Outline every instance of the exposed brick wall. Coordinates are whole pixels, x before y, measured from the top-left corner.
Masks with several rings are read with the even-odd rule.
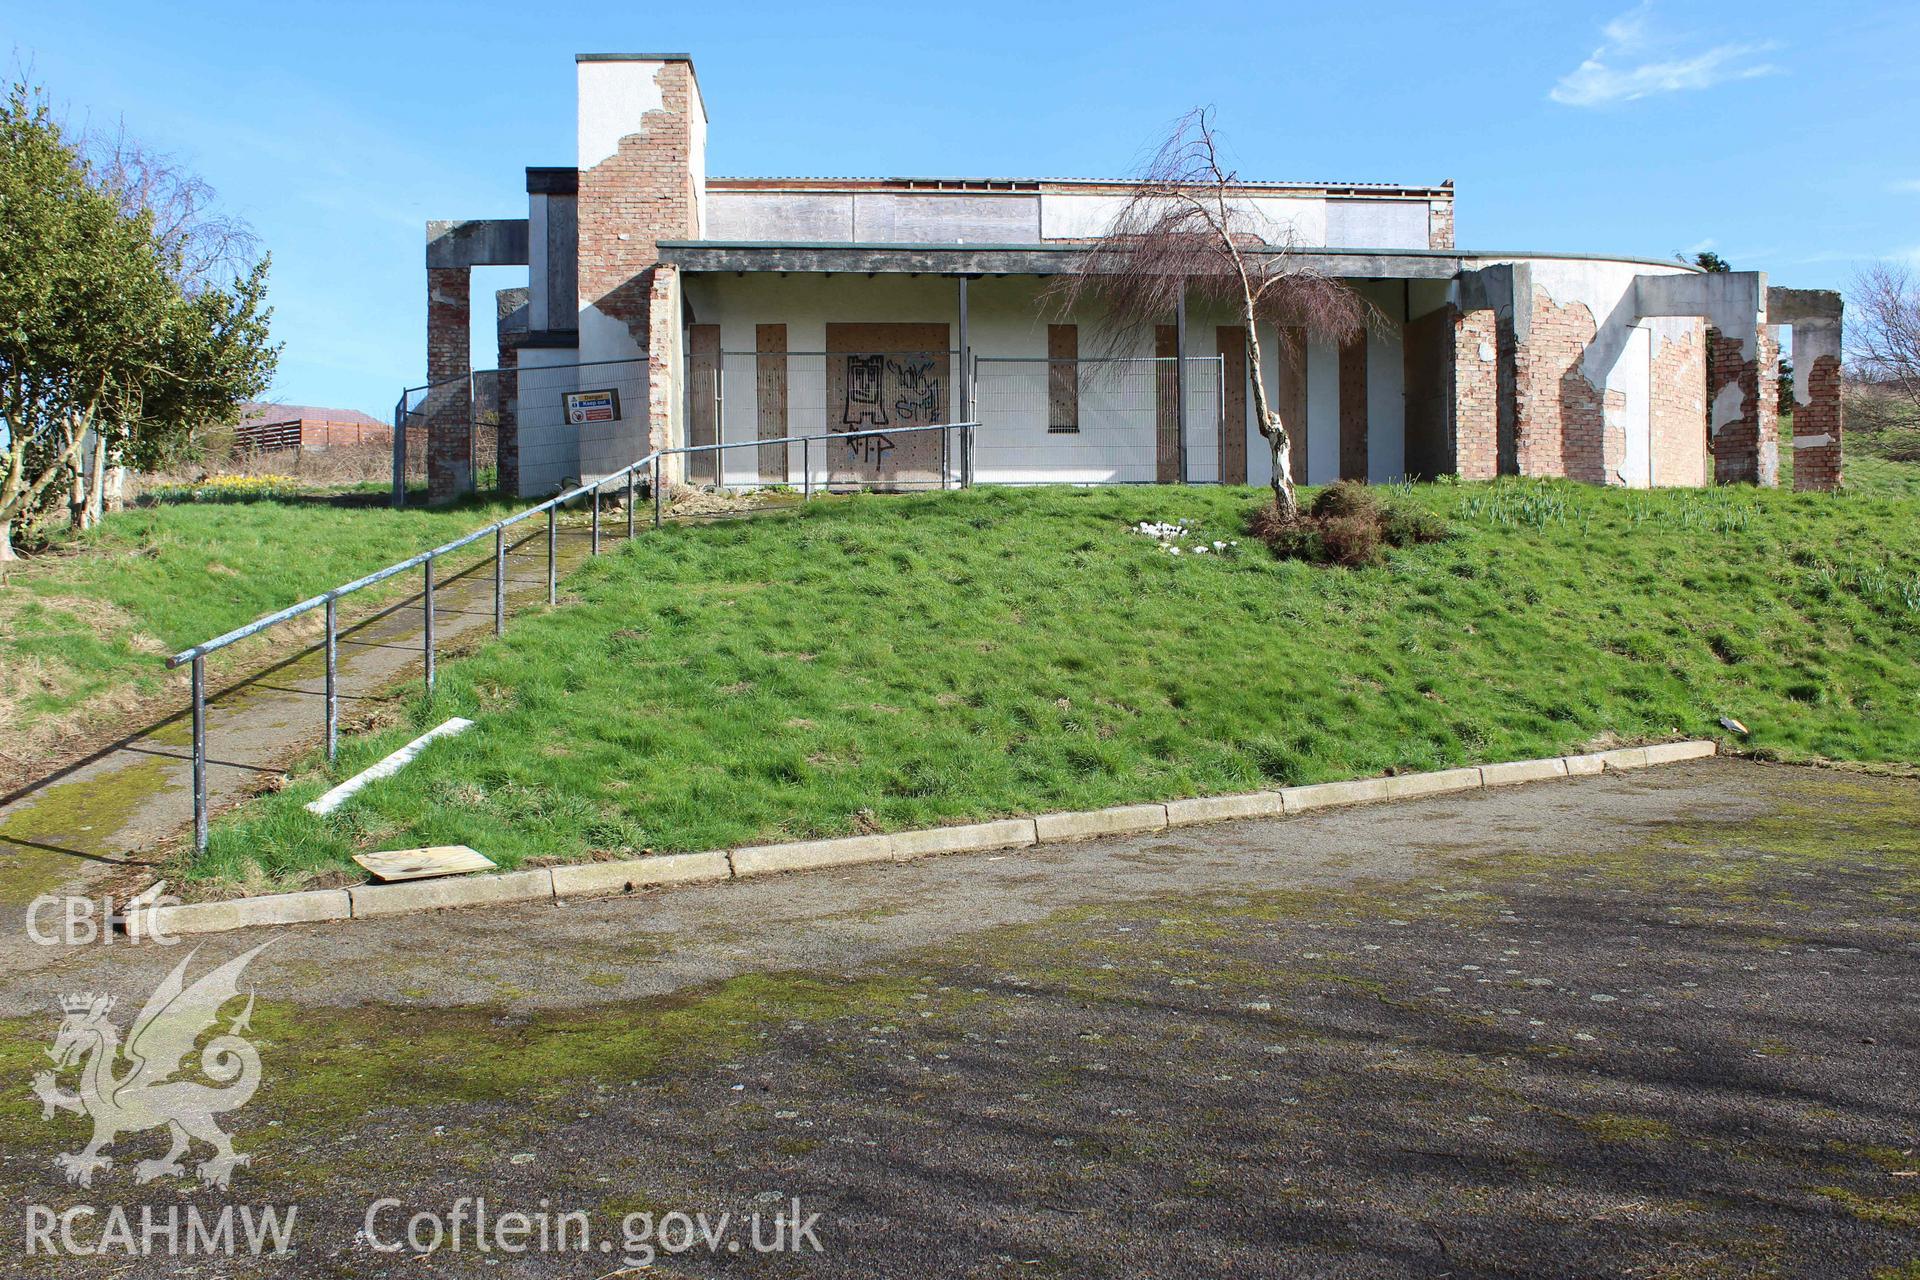
[[[1779,364],[1780,350],[1776,330],[1763,326],[1760,331],[1758,345],[1760,366],[1757,377],[1760,455],[1760,473],[1758,483],[1771,488],[1778,486],[1779,444]]]
[[[1462,479],[1481,480],[1494,478],[1498,474],[1499,384],[1498,358],[1499,336],[1496,314],[1489,309],[1463,313],[1452,309],[1453,329],[1452,409],[1453,421],[1454,469]]]
[[[1653,483],[1658,486],[1701,486],[1708,481],[1706,441],[1707,421],[1705,333],[1702,321],[1686,320],[1687,330],[1678,341],[1657,331],[1651,337],[1649,405]]]
[[[431,386],[426,405],[429,501],[435,503],[451,501],[472,488],[472,431],[470,331],[470,272],[465,268],[428,268],[428,380]]]
[[[662,64],[655,78],[662,95],[662,108],[645,113],[636,132],[622,138],[617,153],[578,175],[578,286],[580,302],[626,323],[637,346],[646,351],[654,269],[660,240],[693,238],[696,234],[696,206],[690,160],[691,66],[683,61]]]
[[[1580,302],[1561,307],[1542,291],[1534,291],[1530,333],[1525,352],[1520,355],[1525,385],[1518,398],[1522,408],[1516,436],[1517,464],[1521,475],[1576,478],[1594,483],[1609,482],[1607,447],[1604,398],[1581,369],[1581,360],[1597,329],[1590,309]],[[1617,448],[1624,455],[1624,439]]]
[[[498,485],[502,493],[515,494],[519,493],[519,470],[518,395],[517,373],[519,344],[517,337],[511,347],[503,343],[499,352],[499,384],[500,406],[496,440],[496,463],[498,471]]]
[[[1842,482],[1842,433],[1841,362],[1837,356],[1823,355],[1816,358],[1809,369],[1794,371],[1810,402],[1795,407],[1794,487],[1796,491],[1827,490],[1839,487]],[[1817,438],[1823,436],[1829,438],[1827,443],[1803,446],[1797,442],[1803,438]]]
[[[1453,202],[1451,198],[1429,201],[1429,249],[1451,249],[1455,247]]]
[[[680,356],[679,343],[681,302],[676,266],[657,265],[649,274],[648,415],[649,434],[646,447],[650,451],[673,446],[677,443],[674,428]],[[667,476],[676,481],[685,478],[685,455],[677,455],[668,465]]]
[[[1723,335],[1718,330],[1708,329],[1708,412],[1726,387],[1737,386],[1739,394],[1739,418],[1722,423],[1712,439],[1716,483],[1752,483],[1767,486],[1777,484],[1777,344],[1763,327],[1758,335],[1755,360],[1743,359],[1739,337]]]
[[[523,288],[499,290],[496,294],[496,322],[498,361],[495,414],[496,423],[495,458],[500,492],[512,495],[519,493],[518,378],[518,354],[530,335],[524,321],[514,324],[510,319],[515,311],[527,305],[527,290]]]

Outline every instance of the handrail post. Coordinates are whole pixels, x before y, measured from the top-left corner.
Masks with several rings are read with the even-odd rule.
[[[547,512],[547,588],[548,602],[550,606],[557,604],[557,506],[549,506]]]
[[[663,512],[662,474],[661,459],[657,454],[652,463],[652,494],[654,511],[653,524],[656,529],[661,527]]]
[[[325,738],[326,756],[330,763],[335,759],[337,751],[338,706],[337,695],[337,602],[330,597],[325,604],[325,693]]]
[[[191,705],[193,749],[192,773],[195,843],[196,852],[205,853],[208,843],[208,822],[205,772],[206,760],[205,725],[205,680],[204,657],[196,654],[191,663]]]
[[[493,630],[496,636],[502,635],[504,630],[505,594],[505,540],[504,527],[495,527]]]
[[[435,590],[433,560],[430,555],[423,563],[424,586],[423,599],[424,629],[423,642],[425,670],[425,688],[432,693],[435,683],[435,655],[434,610]]]
[[[970,423],[965,426],[963,434],[963,488],[971,489],[974,477],[974,426]]]
[[[810,442],[804,436],[802,440],[803,452],[803,470],[802,479],[803,501],[810,500],[811,490]]]
[[[630,466],[626,474],[626,493],[625,497],[626,517],[626,536],[630,542],[635,536],[635,521],[636,469]]]
[[[591,515],[591,556],[598,556],[600,552],[600,485],[597,481],[589,497],[592,510]]]

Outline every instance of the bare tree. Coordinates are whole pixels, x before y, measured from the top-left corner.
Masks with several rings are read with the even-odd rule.
[[[1278,239],[1267,239],[1244,207],[1236,204],[1237,174],[1222,166],[1211,109],[1196,109],[1179,120],[1132,188],[1109,229],[1082,254],[1077,268],[1053,285],[1049,297],[1062,312],[1090,302],[1105,306],[1110,348],[1116,352],[1174,313],[1188,296],[1232,308],[1246,330],[1257,422],[1271,452],[1274,500],[1281,514],[1291,517],[1298,509],[1291,467],[1292,424],[1285,422],[1267,391],[1259,329],[1262,322],[1277,323],[1282,345],[1313,336],[1343,343],[1362,331],[1372,314],[1369,305],[1345,282],[1321,274],[1296,252],[1291,228],[1265,228]]]
[[[260,239],[245,221],[218,208],[216,191],[176,157],[154,149],[128,136],[123,122],[110,131],[89,131],[81,140],[81,151],[92,185],[113,197],[127,217],[152,216],[152,235],[163,256],[171,261],[171,276],[191,296],[209,287],[225,287],[246,276],[261,257]]]
[[[1856,372],[1871,381],[1893,389],[1920,409],[1920,287],[1905,266],[1882,262],[1862,270],[1854,279],[1849,311],[1849,357]]]

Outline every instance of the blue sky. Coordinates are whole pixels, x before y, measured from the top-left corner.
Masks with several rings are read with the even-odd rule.
[[[574,52],[681,49],[693,54],[712,118],[709,169],[719,175],[1111,176],[1126,173],[1181,111],[1210,103],[1245,177],[1457,184],[1458,243],[1471,248],[1594,251],[1659,257],[1707,246],[1786,285],[1841,288],[1859,263],[1880,255],[1920,261],[1920,5],[1685,2],[1324,3],[855,5],[413,4],[241,5],[6,1],[0,35],[73,123],[115,124],[195,165],[274,251],[275,333],[285,344],[276,397],[385,413],[424,366],[424,222],[430,218],[525,216],[523,167],[574,162]],[[523,270],[476,271],[476,293],[524,281]]]

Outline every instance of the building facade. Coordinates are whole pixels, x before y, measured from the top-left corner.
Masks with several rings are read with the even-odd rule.
[[[1267,482],[1273,465],[1252,416],[1246,336],[1231,316],[1194,303],[1117,351],[1099,314],[1061,314],[1047,290],[1106,228],[1128,193],[1126,183],[1078,180],[721,178],[706,173],[707,113],[692,61],[684,54],[580,54],[577,153],[573,166],[527,168],[528,216],[428,224],[428,384],[408,410],[425,419],[430,496],[443,501],[472,486],[475,416],[499,422],[498,466],[504,486],[528,497],[619,470],[653,449],[976,420],[973,473],[978,483]],[[1354,286],[1382,320],[1351,344],[1289,343],[1263,332],[1264,379],[1294,437],[1294,474],[1308,482],[1518,474],[1639,487],[1779,482],[1779,330],[1791,328],[1795,487],[1832,488],[1840,482],[1840,299],[1833,293],[1771,288],[1763,272],[1707,274],[1673,261],[1456,248],[1452,186],[1244,183],[1230,194],[1239,225]],[[886,485],[927,475],[936,436],[917,435],[814,449],[778,444],[676,460],[675,479],[738,485],[813,483]],[[479,377],[469,366],[472,266],[525,265],[529,283],[494,300],[501,366]]]

